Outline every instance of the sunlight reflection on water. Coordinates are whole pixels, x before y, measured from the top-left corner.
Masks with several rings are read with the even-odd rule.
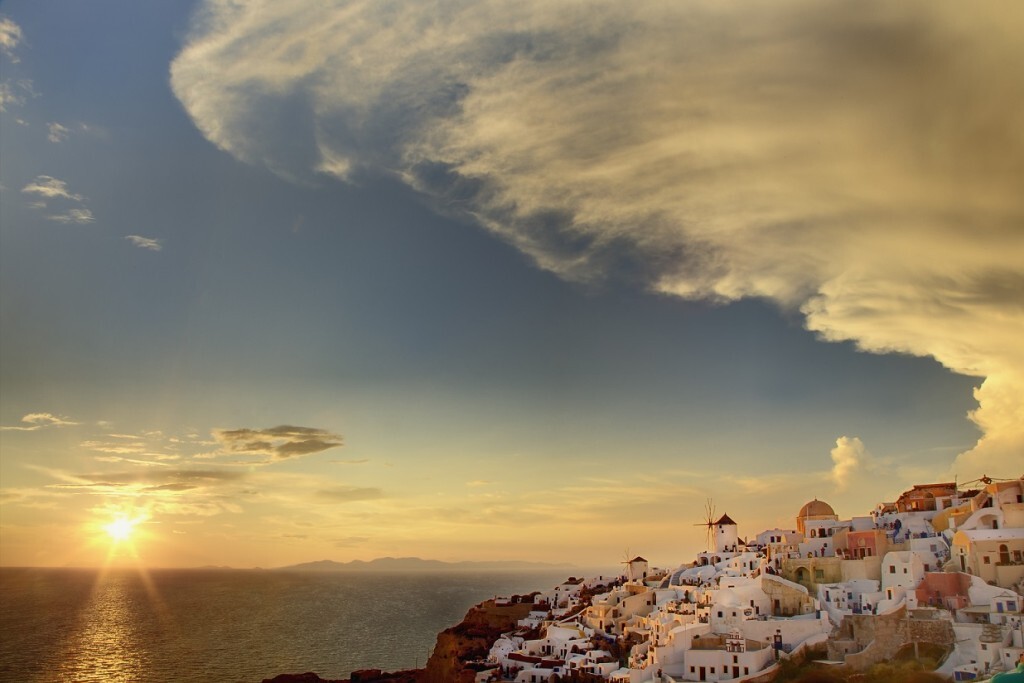
[[[141,680],[146,670],[147,640],[152,634],[146,633],[146,620],[152,617],[151,611],[140,593],[142,587],[136,577],[126,574],[112,574],[97,578],[88,600],[77,615],[73,626],[66,634],[60,653],[48,663],[56,680],[67,681],[97,681],[128,682]]]
[[[150,572],[149,579],[134,571],[112,571],[102,576],[88,570],[4,569],[0,569],[0,680],[45,682],[148,681],[235,681],[253,683],[280,673],[314,671],[326,678],[340,678],[359,668],[401,669],[424,665],[439,630],[458,622],[469,606],[491,596],[545,589],[566,577],[562,574],[313,574],[249,571],[168,570]]]

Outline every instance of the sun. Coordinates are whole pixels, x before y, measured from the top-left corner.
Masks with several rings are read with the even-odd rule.
[[[103,527],[112,540],[115,544],[130,541],[134,535],[136,526],[145,519],[141,517],[130,518],[122,515],[118,517]]]

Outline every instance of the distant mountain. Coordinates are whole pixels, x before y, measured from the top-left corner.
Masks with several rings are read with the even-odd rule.
[[[530,570],[555,570],[574,567],[568,563],[546,563],[522,561],[473,561],[451,562],[423,559],[416,557],[384,557],[368,561],[356,560],[342,563],[330,560],[321,560],[277,568],[278,571],[340,572],[345,571],[406,571],[513,570],[517,571]]]

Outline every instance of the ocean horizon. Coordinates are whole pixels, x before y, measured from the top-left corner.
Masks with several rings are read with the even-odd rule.
[[[279,674],[313,671],[325,678],[344,678],[358,669],[401,670],[423,666],[432,651],[437,633],[459,622],[469,607],[489,598],[548,589],[572,574],[563,569],[530,571],[303,571],[219,568],[170,569],[6,568],[0,568],[0,679],[37,682],[104,681],[219,681],[256,682]]]

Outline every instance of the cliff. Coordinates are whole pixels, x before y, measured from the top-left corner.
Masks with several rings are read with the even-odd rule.
[[[470,609],[461,623],[439,634],[432,654],[422,672],[420,683],[473,683],[477,671],[466,664],[475,660],[483,660],[488,654],[491,646],[501,634],[516,629],[518,620],[526,617],[532,608],[532,599],[526,602],[498,606],[491,599]]]
[[[367,669],[369,670],[353,671],[350,679],[323,679],[312,671],[300,674],[282,674],[270,679],[264,679],[262,683],[419,683],[423,670],[411,670],[396,672],[383,672],[377,669]]]
[[[489,600],[471,608],[460,623],[443,631],[438,635],[434,649],[425,667],[421,669],[387,673],[377,670],[354,671],[349,679],[323,679],[311,672],[299,674],[283,674],[270,679],[264,679],[263,683],[473,683],[476,671],[466,663],[485,658],[493,644],[501,634],[516,629],[518,620],[526,617],[533,607],[532,595],[524,597],[525,601],[507,605],[496,605],[494,600]]]

